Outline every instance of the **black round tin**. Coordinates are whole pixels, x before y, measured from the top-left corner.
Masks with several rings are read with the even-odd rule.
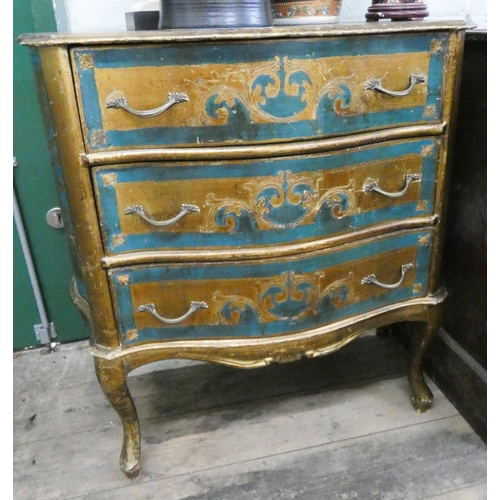
[[[205,28],[260,27],[272,26],[273,22],[270,0],[160,0],[160,16],[159,29],[168,29]]]

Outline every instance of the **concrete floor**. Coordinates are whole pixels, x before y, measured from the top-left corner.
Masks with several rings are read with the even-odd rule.
[[[337,500],[394,499],[475,500],[486,499],[486,446],[431,381],[435,402],[430,410],[422,415],[412,409],[405,372],[405,354],[393,339],[367,335],[329,356],[253,370],[239,370],[199,362],[170,361],[139,368],[129,376],[129,387],[138,408],[142,433],[142,475],[132,482],[121,473],[118,463],[122,434],[120,421],[98,386],[86,342],[63,345],[53,354],[40,349],[14,354],[14,498],[18,500],[70,499],[107,500],[122,499],[159,500]]]

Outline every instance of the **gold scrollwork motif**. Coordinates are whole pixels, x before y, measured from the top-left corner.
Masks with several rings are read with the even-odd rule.
[[[79,64],[81,69],[84,70],[89,70],[94,69],[94,59],[92,55],[93,54],[77,54]]]
[[[338,186],[329,189],[323,185],[325,179],[321,173],[314,173],[306,176],[301,174],[294,174],[290,171],[282,171],[272,178],[256,179],[243,185],[243,191],[247,193],[245,199],[218,198],[212,193],[207,196],[206,205],[209,210],[208,221],[202,231],[207,232],[215,232],[223,230],[230,232],[237,230],[237,219],[244,217],[249,217],[258,230],[278,228],[295,227],[314,223],[320,210],[327,205],[331,216],[337,219],[360,212],[355,203],[355,188],[353,179],[345,186]]]
[[[431,155],[433,153],[435,145],[433,144],[429,144],[431,145],[426,145],[422,147],[421,154],[423,157],[427,157]]]
[[[430,48],[431,52],[436,53],[440,52],[443,48],[443,40],[439,40],[435,39],[431,41]]]
[[[308,95],[311,106],[311,118],[316,120],[320,103],[325,96],[332,100],[337,96],[343,95],[347,93],[352,94],[353,92],[349,80],[353,75],[349,77],[340,78],[334,74],[335,70],[330,63],[326,64],[320,59],[315,61],[305,60],[296,60],[285,57],[284,67],[290,81],[290,75],[301,73],[301,72],[311,76],[311,85],[307,85],[303,84],[306,90],[310,89],[309,94],[304,93],[304,96]],[[342,99],[338,98],[334,100],[334,109],[339,115],[341,112],[341,108],[349,108],[342,101]],[[291,88],[295,93],[289,95],[298,95],[298,85],[294,84]]]
[[[429,118],[437,118],[437,107],[434,105],[426,105],[424,111],[424,117]]]
[[[428,235],[426,235],[419,238],[418,243],[420,245],[428,245],[430,240],[430,236]]]
[[[130,282],[130,275],[124,274],[120,275],[118,275],[116,279],[119,284],[123,286],[129,286]]]
[[[117,181],[117,177],[116,173],[110,173],[106,174],[103,174],[101,178],[104,186],[115,186]]]
[[[122,234],[113,235],[112,240],[112,248],[116,248],[116,247],[125,245],[126,240],[126,236],[125,235],[121,233]]]
[[[138,330],[136,329],[132,329],[128,331],[127,330],[126,337],[128,341],[132,341],[138,338]]]
[[[273,61],[238,66],[238,71],[229,72],[225,82],[221,85],[214,86],[210,79],[201,79],[196,83],[202,102],[200,118],[191,118],[191,126],[204,125],[227,125],[229,114],[223,103],[230,107],[235,106],[236,101],[240,102],[249,114],[250,121],[254,123],[286,123],[317,118],[316,117],[321,100],[327,95],[331,99],[339,96],[334,102],[334,108],[337,112],[345,106],[340,96],[351,92],[346,78],[335,77],[331,74],[333,70],[328,64],[324,65],[319,60],[302,60],[285,57],[275,56]],[[287,102],[287,116],[279,116],[272,108],[265,109],[273,99],[286,98],[296,98]],[[217,107],[215,112],[209,112],[211,102]]]
[[[101,147],[107,144],[108,142],[108,136],[106,131],[104,130],[93,130],[92,129],[90,142],[92,147]]]
[[[416,210],[417,212],[426,211],[428,207],[428,201],[426,200],[421,200],[417,202]]]
[[[276,73],[279,68],[279,57],[275,57],[273,61],[250,65],[244,65],[238,66],[238,72],[228,72],[224,84],[214,85],[218,80],[218,76],[214,73],[211,78],[205,78],[197,81],[197,87],[202,105],[200,110],[201,114],[199,118],[191,117],[190,126],[208,125],[223,125],[228,123],[228,110],[224,107],[217,107],[216,116],[208,113],[207,103],[213,99],[215,105],[220,106],[225,102],[229,107],[233,107],[236,101],[240,101],[249,112],[251,116],[258,112],[258,104],[264,104],[265,100],[260,94],[258,89],[253,89],[247,82],[252,82],[261,75],[276,75],[276,78],[272,78],[272,83],[267,86],[270,94],[279,93],[280,87],[280,81]]]
[[[324,271],[317,271],[311,274],[299,274],[289,271],[276,276],[258,280],[253,280],[253,296],[231,295],[215,292],[212,298],[212,318],[209,324],[219,324],[230,325],[239,324],[244,315],[250,315],[260,323],[268,323],[283,320],[295,320],[321,313],[322,308],[333,308],[340,307],[348,303],[351,297],[350,282],[352,278],[352,272],[347,278],[338,280],[325,285],[322,282],[325,276]]]

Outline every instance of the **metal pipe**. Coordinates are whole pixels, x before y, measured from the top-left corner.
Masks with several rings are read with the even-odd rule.
[[[19,207],[15,188],[13,194],[14,203],[13,204],[14,218],[24,256],[37,306],[43,328],[47,332],[51,332],[51,326],[49,322],[35,269],[21,214]],[[18,165],[14,157],[14,166]],[[50,343],[50,333],[48,339],[46,343]]]

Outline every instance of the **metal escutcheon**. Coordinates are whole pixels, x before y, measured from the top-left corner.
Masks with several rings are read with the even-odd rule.
[[[54,207],[47,212],[46,217],[46,221],[49,226],[55,229],[62,229],[64,226],[64,222],[62,218],[61,211],[62,210],[58,207]]]

